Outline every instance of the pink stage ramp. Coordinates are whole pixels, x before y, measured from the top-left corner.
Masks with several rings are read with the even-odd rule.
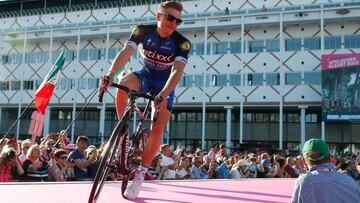
[[[290,201],[295,179],[248,179],[244,180],[234,180],[174,181],[157,181],[145,182],[141,191],[139,197],[136,201],[131,201],[123,199],[120,193],[121,184],[118,182],[112,182],[106,183],[99,198],[98,203],[105,203],[134,202],[152,203],[159,202],[164,203],[168,202],[183,203],[191,203],[195,202],[202,203],[246,202],[251,203],[284,203]],[[22,183],[0,184],[0,199],[2,203],[86,203],[91,187],[91,182],[68,182],[64,183]]]

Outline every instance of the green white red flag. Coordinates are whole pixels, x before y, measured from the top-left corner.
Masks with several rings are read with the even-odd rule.
[[[49,102],[50,102],[52,96],[55,88],[55,86],[59,77],[59,74],[65,62],[64,51],[62,51],[55,63],[36,92],[34,98],[34,102],[38,113],[44,115]]]

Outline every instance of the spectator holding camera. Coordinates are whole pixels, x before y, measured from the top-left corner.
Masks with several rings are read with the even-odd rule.
[[[47,156],[46,151],[44,147],[43,146],[41,151],[39,145],[35,144],[30,147],[27,153],[27,158],[23,163],[23,167],[25,174],[25,175],[24,179],[28,181],[36,181],[41,182],[47,180],[48,174],[48,169],[50,166],[45,156]]]
[[[8,145],[5,145],[2,149],[0,153],[0,182],[11,182],[17,180],[24,172],[19,160],[17,158],[16,153],[14,149]],[[11,140],[10,140],[6,142],[11,142]]]
[[[22,152],[18,157],[21,163],[22,164],[27,158],[26,156],[27,152],[31,145],[31,140],[29,139],[24,140],[21,144],[21,148]]]
[[[251,173],[249,169],[248,170],[248,165],[251,165],[244,159],[240,159],[234,166],[231,170],[230,172],[232,180],[233,179],[249,178],[251,175]]]
[[[69,163],[67,160],[68,157],[66,151],[62,149],[56,149],[54,153],[54,159],[51,166],[49,170],[49,180],[58,181],[63,181],[67,180],[72,177],[73,177],[73,169],[74,165],[73,163]]]
[[[191,159],[187,157],[182,157],[181,160],[180,164],[179,169],[176,170],[176,179],[194,179],[194,175],[195,174],[191,173],[190,167]]]
[[[161,151],[162,161],[160,164],[160,165],[164,171],[163,174],[162,179],[174,179],[176,178],[175,171],[178,167],[178,164],[179,160],[177,157],[177,155],[174,155],[169,145],[165,144],[162,144],[160,148]]]
[[[74,168],[75,180],[89,180],[88,171],[88,167],[93,163],[94,159],[95,158],[91,157],[88,159],[86,159],[85,149],[86,150],[88,146],[88,137],[84,136],[79,136],[76,141],[76,149],[71,152],[70,153],[68,159],[69,161],[74,163],[75,164]]]
[[[191,171],[194,175],[196,180],[197,179],[208,179],[208,175],[204,173],[201,169],[202,162],[202,158],[200,156],[196,156],[194,157],[193,158],[193,165],[191,169]]]
[[[209,179],[213,179],[216,178],[216,168],[218,167],[214,159],[209,156],[210,155],[205,155],[203,158],[203,164],[201,165],[201,169],[204,173],[208,175]]]
[[[87,148],[86,153],[86,158],[87,160],[92,159],[93,161],[88,167],[88,174],[89,178],[94,179],[96,175],[99,164],[98,157],[98,153],[96,147],[93,145],[91,145]]]

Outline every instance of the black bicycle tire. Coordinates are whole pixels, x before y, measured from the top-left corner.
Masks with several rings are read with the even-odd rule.
[[[96,203],[97,200],[100,194],[107,175],[109,171],[109,168],[105,166],[107,159],[108,161],[108,157],[110,157],[110,163],[114,156],[117,150],[114,150],[114,147],[117,147],[122,136],[122,131],[124,131],[122,128],[126,127],[125,122],[126,121],[120,121],[115,128],[109,141],[108,140],[108,145],[100,160],[100,163],[95,177],[89,197],[88,203]]]
[[[125,146],[127,145],[125,144],[129,144],[129,134],[126,134],[121,141],[121,159],[120,161],[121,167],[124,167],[124,172],[121,185],[121,193],[124,198],[126,198],[124,195],[125,191],[127,187],[130,175],[130,172],[128,167],[129,153],[128,148],[129,150],[129,146]],[[126,161],[125,159],[126,157]],[[127,140],[127,143],[126,142]]]

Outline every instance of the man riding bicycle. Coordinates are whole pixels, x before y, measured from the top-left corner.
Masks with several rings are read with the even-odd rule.
[[[183,7],[179,2],[172,1],[168,1],[160,4],[159,8],[156,14],[157,25],[139,25],[133,30],[129,39],[124,47],[118,54],[114,60],[107,75],[101,79],[100,88],[106,90],[112,83],[116,74],[121,68],[125,66],[131,56],[140,44],[139,49],[144,61],[144,67],[140,70],[126,75],[120,80],[120,84],[137,91],[143,92],[147,92],[151,89],[155,90],[155,103],[157,111],[157,119],[151,123],[151,131],[142,155],[142,162],[132,182],[126,190],[124,196],[129,199],[135,199],[139,194],[144,178],[146,172],[161,144],[163,131],[170,118],[174,100],[174,90],[180,79],[187,62],[189,52],[191,45],[189,40],[176,31],[177,26],[183,22],[180,18]],[[118,117],[120,120],[128,101],[128,96],[124,91],[119,89],[116,96],[116,108]]]

